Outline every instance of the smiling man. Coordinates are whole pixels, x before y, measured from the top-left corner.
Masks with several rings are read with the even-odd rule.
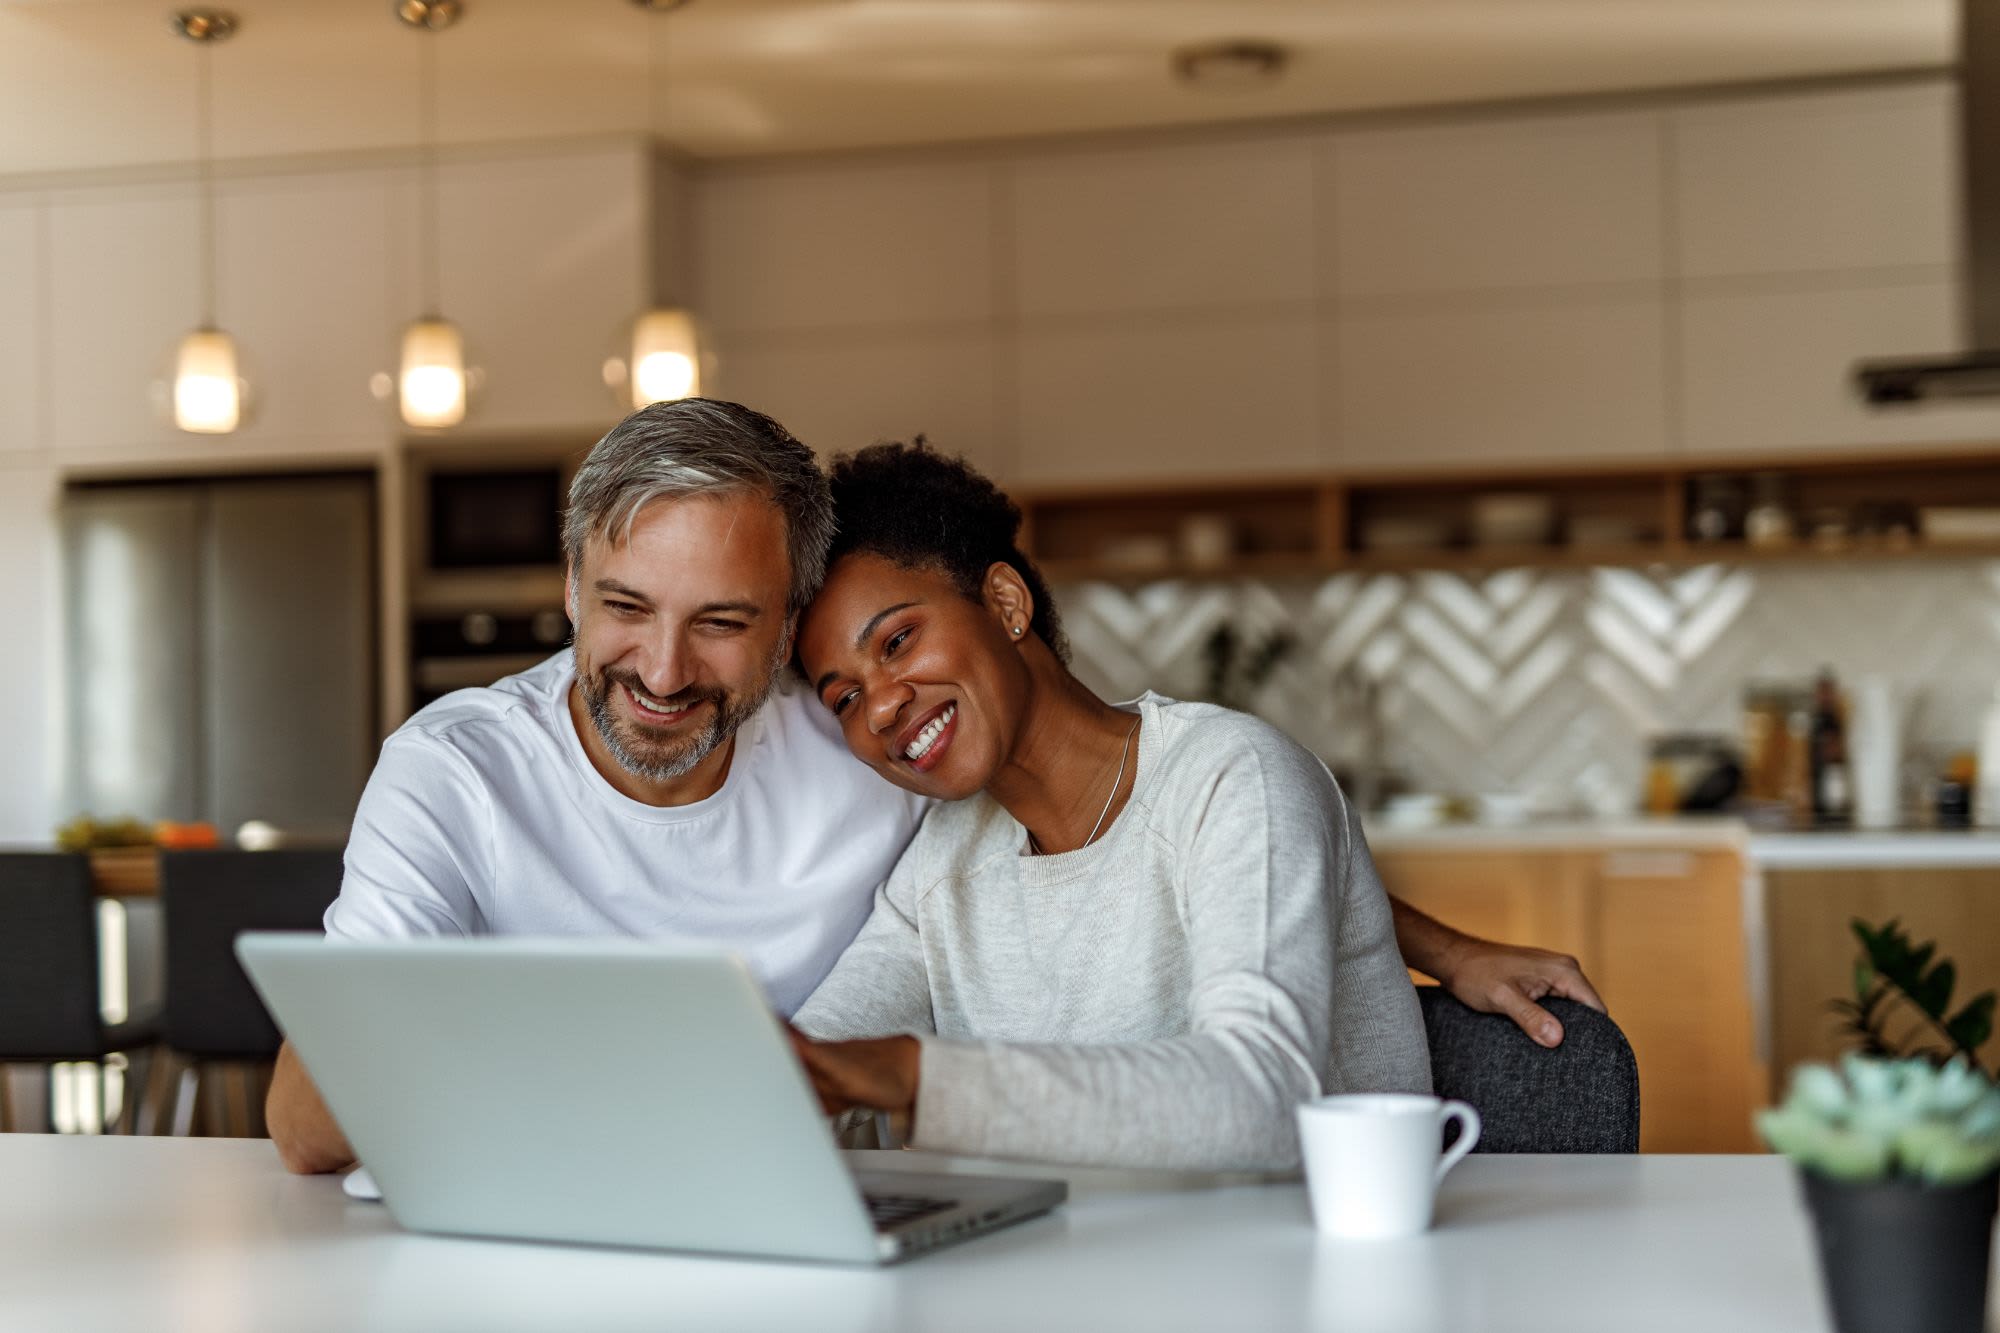
[[[459,691],[421,710],[386,741],[355,815],[340,893],[325,917],[330,937],[357,939],[487,935],[630,936],[724,947],[739,954],[786,1017],[811,994],[867,919],[874,897],[923,818],[924,799],[879,779],[849,755],[833,717],[786,669],[800,612],[819,589],[833,532],[832,497],[811,452],[771,418],[734,403],[692,398],[653,405],[629,416],[595,445],[573,482],[564,527],[572,650],[487,688]],[[1573,959],[1474,940],[1395,903],[1396,940],[1405,959],[1478,1009],[1506,1012],[1546,1046],[1560,1041],[1560,1026],[1533,1001],[1551,993],[1599,1004]],[[290,1046],[280,1050],[266,1118],[285,1165],[300,1173],[339,1170],[354,1155]]]

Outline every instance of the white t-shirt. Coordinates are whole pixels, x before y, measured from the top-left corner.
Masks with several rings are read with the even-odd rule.
[[[787,672],[765,705],[738,730],[730,769],[720,790],[700,802],[664,809],[618,793],[592,766],[567,706],[574,661],[567,651],[490,687],[458,691],[421,710],[387,740],[359,804],[346,852],[342,890],[324,918],[329,935],[353,940],[448,935],[635,936],[726,947],[742,955],[778,1010],[789,1015],[818,985],[868,916],[875,888],[885,880],[922,818],[926,802],[883,781],[850,756],[829,713]]]

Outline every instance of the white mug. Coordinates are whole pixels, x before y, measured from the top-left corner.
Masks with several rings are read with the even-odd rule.
[[[1480,1117],[1469,1104],[1416,1094],[1353,1094],[1328,1096],[1297,1107],[1299,1132],[1312,1213],[1320,1231],[1345,1238],[1376,1238],[1415,1235],[1429,1228],[1437,1186],[1447,1172],[1473,1148],[1480,1135]],[[1442,1150],[1443,1125],[1456,1117],[1462,1130],[1448,1152]]]

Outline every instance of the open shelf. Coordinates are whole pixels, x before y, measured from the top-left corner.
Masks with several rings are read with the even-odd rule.
[[[1940,454],[1678,461],[1668,464],[1441,472],[1365,477],[1326,476],[1028,490],[1017,494],[1026,515],[1024,543],[1052,579],[1136,582],[1156,579],[1306,576],[1340,571],[1446,571],[1741,562],[2000,556],[2000,526],[1986,536],[1981,510],[2000,518],[2000,447]],[[1760,501],[1792,515],[1795,533],[1787,540],[1751,540],[1745,522]],[[1952,541],[1926,538],[1925,524],[1957,523],[1961,533]]]

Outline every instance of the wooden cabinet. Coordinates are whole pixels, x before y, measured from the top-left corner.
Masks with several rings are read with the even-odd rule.
[[[1470,934],[1571,953],[1578,958],[1634,1048],[1641,1081],[1641,1149],[1650,1152],[1726,1152],[1755,1150],[1750,1118],[1766,1086],[1755,1047],[1742,909],[1743,862],[1736,852],[1640,847],[1604,851],[1566,847],[1467,851],[1379,850],[1375,858],[1390,893]]]
[[[1898,867],[1767,870],[1763,876],[1770,946],[1773,1096],[1781,1094],[1790,1068],[1803,1061],[1832,1059],[1849,1047],[1828,1004],[1853,995],[1853,965],[1861,949],[1849,926],[1856,917],[1874,925],[1897,918],[1918,942],[1936,940],[1940,954],[1957,962],[1957,1001],[2000,986],[2000,866],[1988,867]],[[1906,1009],[1902,1020],[1891,1022],[1891,1032],[1900,1032],[1914,1021]]]

